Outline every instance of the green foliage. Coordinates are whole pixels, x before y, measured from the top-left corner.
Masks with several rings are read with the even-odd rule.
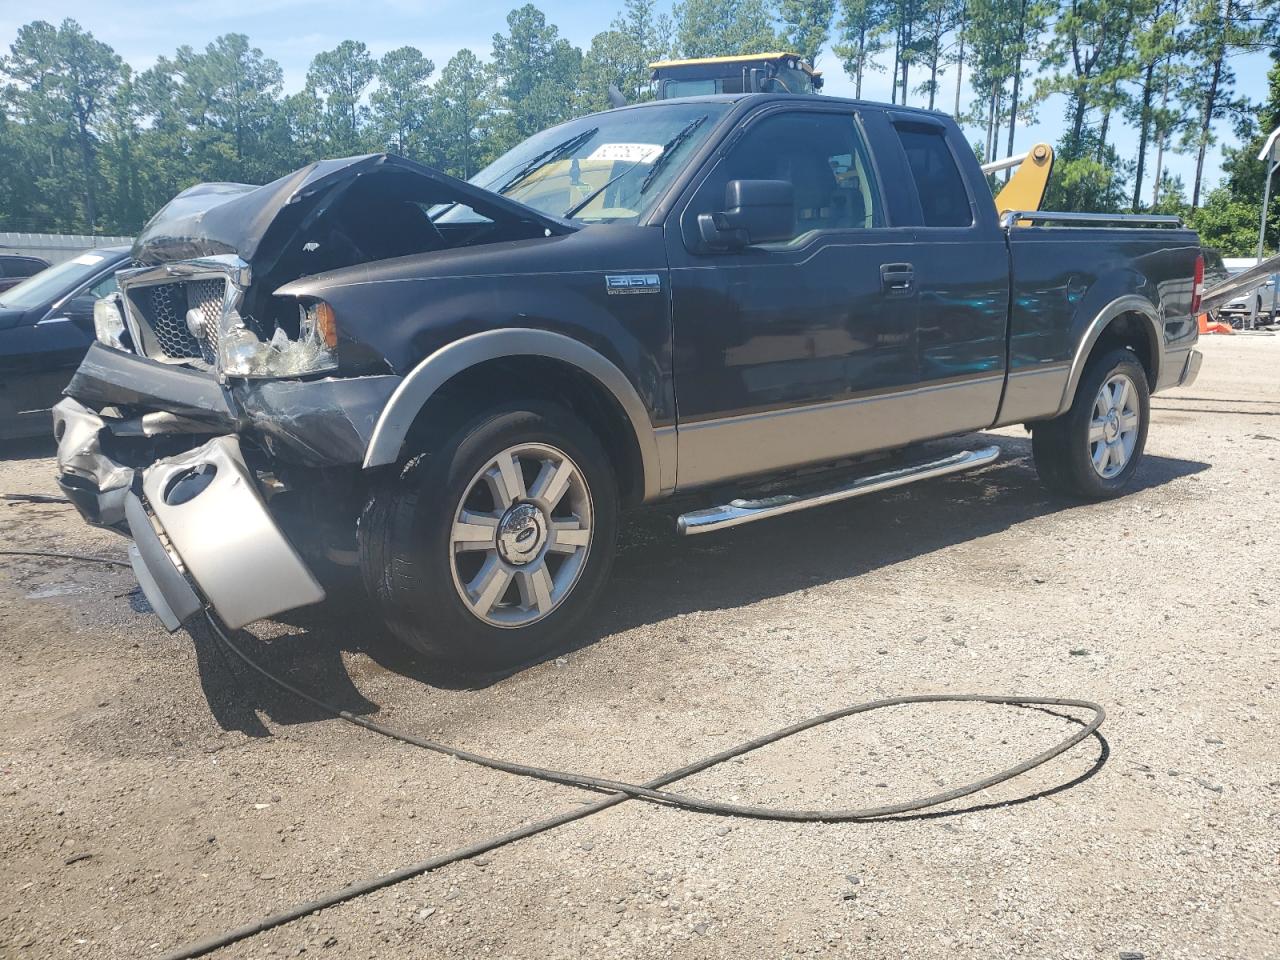
[[[840,60],[846,72],[855,83],[855,97],[861,97],[862,80],[868,72],[876,72],[885,70],[878,58],[885,48],[884,37],[889,8],[889,0],[841,0],[839,18],[837,24],[837,41],[832,50]]]
[[[829,38],[833,19],[835,15],[836,0],[779,0],[778,15],[781,25],[782,44],[787,51],[800,54],[811,64],[816,64],[819,55]]]
[[[1228,253],[1250,253],[1255,238],[1263,169],[1256,156],[1264,135],[1280,123],[1280,58],[1264,90],[1240,91],[1230,61],[1235,54],[1278,44],[1280,0],[679,0],[668,17],[654,0],[624,0],[612,22],[581,52],[531,3],[510,11],[487,59],[462,49],[440,70],[416,48],[406,45],[375,59],[363,44],[349,39],[313,58],[302,90],[285,94],[281,67],[241,34],[229,33],[198,49],[183,45],[137,73],[73,20],[24,24],[0,62],[0,229],[131,232],[176,193],[199,181],[266,182],[316,159],[381,150],[395,151],[467,178],[520,139],[571,116],[609,107],[612,86],[630,103],[653,97],[648,63],[673,56],[702,57],[792,49],[813,61],[830,49],[860,91],[869,72],[892,70],[894,101],[959,110],[964,88],[975,94],[962,122],[979,130],[976,151],[983,159],[1014,152],[1018,128],[1049,95],[1066,98],[1057,162],[1046,203],[1057,208],[1111,211],[1149,209],[1181,212]],[[1168,175],[1166,159],[1172,151],[1191,151],[1203,170],[1214,121],[1234,124],[1234,142],[1222,147],[1224,180],[1200,201],[1201,171],[1189,181],[1190,207],[1182,183]],[[1113,144],[1121,123],[1137,132],[1136,156],[1118,157]],[[1280,241],[1280,200],[1269,229],[1269,244]],[[939,89],[945,67],[955,91]]]
[[[665,58],[670,52],[672,28],[671,20],[666,15],[654,17],[655,0],[626,0],[623,11],[615,19],[608,30],[596,35],[584,57],[578,107],[580,112],[593,112],[610,107],[608,93],[610,86],[616,87],[628,103],[641,102],[652,98],[649,64]]]
[[[745,54],[772,51],[786,45],[776,30],[773,10],[765,0],[684,0],[674,6],[676,48],[680,56],[690,58]]]
[[[426,134],[431,100],[431,93],[428,82],[434,70],[434,63],[414,47],[404,46],[388,52],[378,62],[376,70],[378,85],[370,97],[375,136],[382,148],[413,159],[423,159],[423,138]]]
[[[1269,72],[1266,99],[1258,106],[1255,115],[1242,117],[1237,126],[1238,147],[1225,149],[1224,181],[1206,195],[1202,206],[1191,212],[1190,221],[1201,234],[1204,243],[1218,248],[1227,256],[1250,256],[1256,254],[1266,165],[1258,156],[1270,132],[1280,126],[1280,50],[1272,53],[1273,64]],[[1276,174],[1272,184],[1272,198],[1267,225],[1265,249],[1274,253],[1280,244],[1280,174]]]
[[[1052,210],[1118,213],[1126,208],[1126,178],[1131,164],[1122,160],[1114,148],[1101,143],[1097,132],[1086,129],[1078,140],[1065,139],[1058,146],[1044,208]]]
[[[479,171],[493,154],[489,139],[492,97],[492,74],[470,50],[464,48],[452,57],[443,69],[433,89],[430,112],[432,132],[430,160],[452,175],[466,179]]]
[[[83,223],[97,224],[99,217],[97,200],[102,180],[98,151],[100,129],[121,79],[122,60],[109,48],[68,18],[56,28],[41,20],[21,27],[7,57],[3,61],[6,111],[21,131],[18,150],[25,155],[13,171],[31,175],[28,210],[61,226]]]
[[[560,36],[558,29],[546,22],[545,15],[532,4],[527,4],[507,15],[508,34],[495,34],[493,39],[492,66],[496,87],[498,108],[494,126],[494,152],[499,153],[535,133],[571,117],[582,68],[582,52]]]
[[[319,129],[338,156],[358,154],[367,149],[368,141],[365,135],[369,123],[370,109],[362,103],[363,94],[376,75],[377,66],[364,43],[347,40],[334,49],[317,54],[312,61],[307,77],[307,88],[319,104]]]

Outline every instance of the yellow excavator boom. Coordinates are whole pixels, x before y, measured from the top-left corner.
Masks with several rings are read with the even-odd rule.
[[[1037,143],[1026,153],[983,165],[982,172],[989,174],[1013,167],[1017,168],[995,199],[998,214],[1002,216],[1009,211],[1022,211],[1031,212],[1039,210],[1044,198],[1053,166],[1054,154],[1053,148],[1048,143]]]

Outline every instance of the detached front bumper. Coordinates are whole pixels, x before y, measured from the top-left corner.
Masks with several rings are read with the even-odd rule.
[[[217,436],[200,446],[136,470],[115,461],[101,449],[100,436],[108,427],[102,418],[73,399],[65,399],[54,410],[59,439],[59,482],[88,522],[127,532],[134,541],[129,553],[140,587],[168,630],[173,631],[201,610],[206,599],[226,624],[234,629],[253,621],[325,599],[324,590],[274,520],[258,492],[235,435]]]

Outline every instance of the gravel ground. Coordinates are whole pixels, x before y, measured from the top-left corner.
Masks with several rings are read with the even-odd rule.
[[[897,693],[974,691],[1097,699],[1109,710],[1102,735],[1021,779],[933,814],[865,824],[791,825],[693,814],[635,802],[324,912],[221,951],[217,957],[749,957],[1280,958],[1280,599],[1280,523],[1280,337],[1210,338],[1200,383],[1158,398],[1138,491],[1105,505],[1068,505],[1041,492],[1021,429],[993,433],[1005,456],[990,469],[710,536],[678,540],[668,512],[646,511],[627,523],[615,576],[598,614],[570,651],[492,683],[440,672],[402,652],[367,624],[317,609],[252,627],[246,640],[264,661],[351,710],[483,752],[638,781],[819,710]],[[144,958],[370,876],[589,801],[592,795],[478,769],[402,746],[323,717],[229,663],[206,634],[164,634],[125,569],[0,557],[0,957]],[[749,802],[852,806],[918,796],[1032,755],[1074,729],[1062,718],[1007,707],[901,707],[818,730],[685,781],[686,791]],[[64,506],[0,501],[0,540],[6,547],[124,555],[121,539],[87,528]],[[53,492],[51,450],[38,444],[10,449],[0,465],[0,493]]]

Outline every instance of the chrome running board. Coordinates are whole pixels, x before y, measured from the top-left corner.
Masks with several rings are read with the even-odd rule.
[[[805,495],[783,495],[753,500],[736,499],[727,504],[686,513],[677,518],[677,530],[682,536],[716,531],[762,519],[794,512],[953,473],[987,465],[998,458],[1001,449],[997,445],[974,450],[963,451],[938,460],[864,477],[837,488]]]

